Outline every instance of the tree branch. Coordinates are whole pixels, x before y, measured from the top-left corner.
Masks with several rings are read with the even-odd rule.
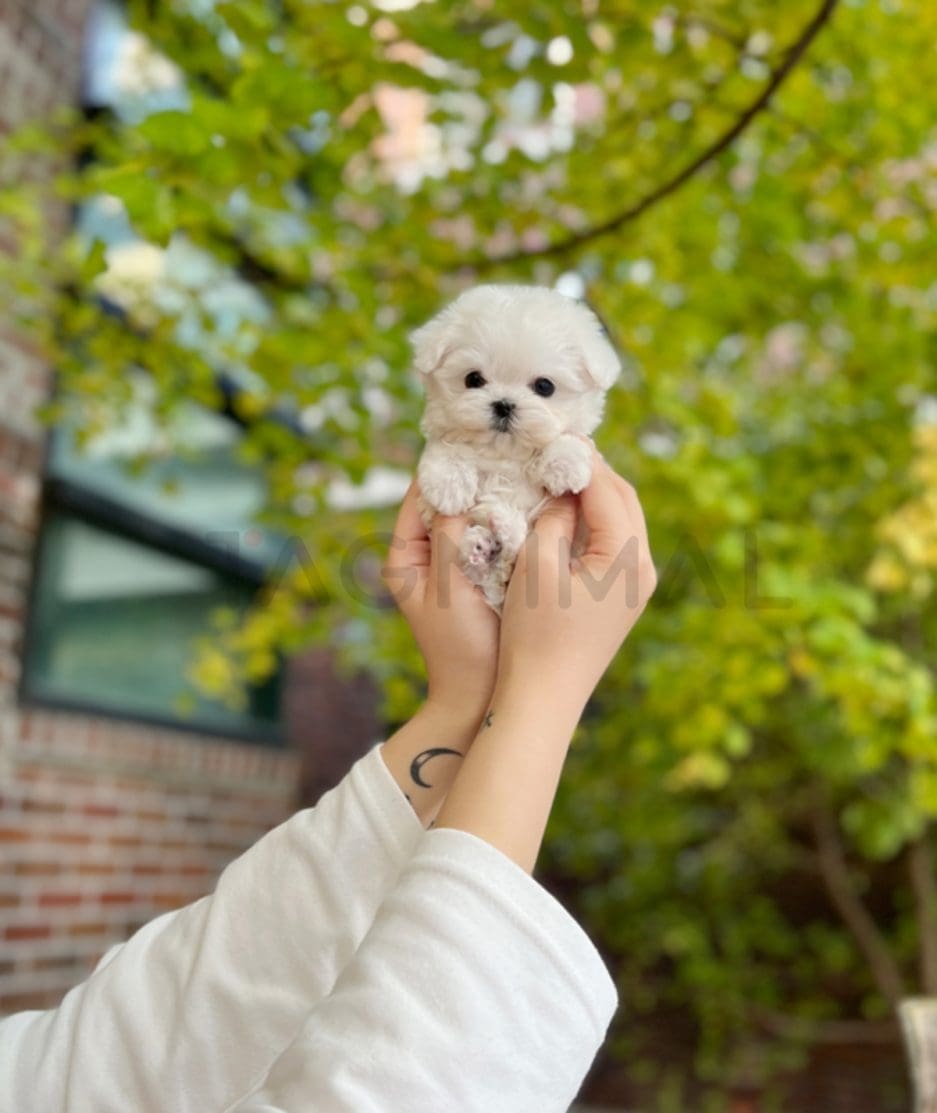
[[[871,973],[879,991],[895,1012],[905,992],[900,971],[888,948],[887,942],[859,897],[854,887],[836,821],[819,787],[814,794],[812,817],[821,874],[830,899],[868,963]]]
[[[839,0],[823,0],[816,13],[793,43],[785,51],[781,62],[773,70],[761,92],[727,129],[716,138],[706,149],[679,172],[633,204],[599,224],[541,248],[515,251],[470,261],[467,265],[483,271],[494,266],[529,259],[562,255],[619,229],[677,190],[728,148],[749,125],[769,104],[773,96],[791,73],[818,33],[831,17]]]
[[[934,867],[930,844],[926,830],[920,837],[908,845],[908,868],[914,898],[915,914],[918,930],[918,937],[921,989],[927,996],[937,996],[937,888],[935,884]]]

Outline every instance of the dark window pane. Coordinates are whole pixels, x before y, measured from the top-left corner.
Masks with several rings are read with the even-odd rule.
[[[185,677],[192,658],[192,639],[209,631],[212,611],[223,606],[241,614],[251,603],[253,589],[185,560],[164,554],[61,513],[50,513],[44,524],[30,638],[27,690],[34,697],[123,714],[175,721],[181,726],[275,737],[278,714],[277,682],[252,692],[242,712],[197,695]]]

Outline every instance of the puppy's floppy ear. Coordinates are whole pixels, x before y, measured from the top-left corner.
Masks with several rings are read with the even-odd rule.
[[[608,338],[607,333],[598,316],[585,303],[579,302],[577,341],[585,371],[599,389],[608,390],[617,379],[621,369],[620,360]]]
[[[410,333],[409,337],[414,353],[414,368],[423,375],[428,375],[437,370],[454,346],[450,329],[451,315],[449,307],[424,325]]]

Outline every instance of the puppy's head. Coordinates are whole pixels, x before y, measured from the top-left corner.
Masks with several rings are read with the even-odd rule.
[[[428,398],[421,429],[428,438],[441,437],[521,453],[540,449],[564,432],[591,434],[601,420],[605,393],[619,375],[620,363],[596,316],[586,307],[547,287],[485,284],[466,291],[438,315],[411,335],[415,366],[425,384]]]

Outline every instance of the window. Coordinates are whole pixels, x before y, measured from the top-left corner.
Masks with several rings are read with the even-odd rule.
[[[80,453],[67,426],[55,430],[50,440],[22,693],[29,700],[271,740],[278,739],[278,677],[250,693],[241,712],[201,697],[185,679],[193,639],[211,630],[211,614],[220,606],[243,615],[280,550],[282,540],[251,525],[265,499],[262,475],[239,462],[234,451],[241,431],[231,419],[193,407],[186,414],[177,439],[186,453],[161,457],[145,408],[123,428],[98,439]],[[127,460],[150,456],[154,459],[139,477],[128,471]]]
[[[209,629],[211,613],[220,606],[242,610],[252,602],[253,586],[192,560],[175,555],[90,523],[87,519],[55,506],[46,514],[42,532],[27,670],[32,698],[52,704],[112,713],[243,735],[274,736],[278,716],[277,685],[275,681],[251,692],[246,709],[238,711],[197,696],[186,681],[187,649],[193,638]]]
[[[131,419],[78,452],[74,431],[64,423],[50,437],[22,683],[23,700],[271,742],[280,741],[279,675],[248,693],[244,708],[234,709],[201,696],[185,679],[195,637],[211,631],[211,615],[221,606],[242,615],[251,604],[270,564],[282,550],[283,539],[253,527],[253,518],[267,498],[262,475],[239,460],[236,448],[244,430],[233,417],[191,405],[179,417],[172,442],[180,451],[167,455],[149,414],[150,383],[140,374]],[[90,24],[85,96],[92,110],[152,112],[174,96],[171,70],[148,57],[158,81],[141,101],[139,64],[129,68],[134,81],[120,81],[129,54],[138,64],[146,47],[123,27],[120,5],[105,1],[97,5]],[[148,246],[137,243],[121,211],[101,197],[77,213],[78,228],[116,248],[116,259],[135,251],[145,254]],[[223,283],[217,283],[220,316],[258,312],[243,284],[232,286],[226,299]],[[143,459],[150,464],[136,475],[127,464]]]

